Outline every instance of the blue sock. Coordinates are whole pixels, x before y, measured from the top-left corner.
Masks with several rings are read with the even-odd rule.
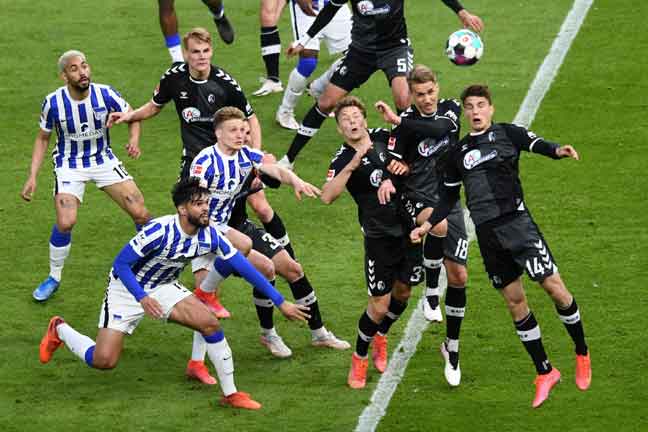
[[[63,233],[59,231],[56,224],[54,224],[52,230],[50,238],[50,242],[53,246],[58,247],[63,247],[68,245],[71,241],[71,232]]]
[[[318,59],[314,57],[301,57],[298,62],[297,66],[297,70],[300,74],[306,78],[310,76],[316,68],[318,61]]]
[[[165,36],[165,40],[167,48],[178,46],[181,44],[180,36],[177,32],[176,34],[168,36]]]
[[[85,361],[88,366],[93,367],[93,357],[96,345],[93,345],[87,349],[85,353]]]
[[[204,338],[207,343],[216,343],[220,342],[225,339],[223,330],[219,330],[208,336],[203,335]]]

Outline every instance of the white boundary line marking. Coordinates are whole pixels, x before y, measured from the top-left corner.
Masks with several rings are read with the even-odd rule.
[[[419,342],[429,323],[424,317],[422,311],[423,296],[417,304],[406,326],[405,333],[398,346],[394,349],[386,370],[381,377],[373,393],[369,404],[363,411],[359,418],[355,431],[360,432],[375,431],[380,421],[385,414],[391,399],[406,370],[409,361],[416,351]],[[571,9],[564,21],[548,53],[538,71],[513,122],[527,127],[531,124],[546,93],[550,87],[558,71],[594,0],[575,0]],[[474,227],[471,222],[467,227],[469,238],[474,239]],[[445,273],[443,271],[440,281],[440,285],[446,284]],[[465,216],[468,222],[470,217],[466,211]]]

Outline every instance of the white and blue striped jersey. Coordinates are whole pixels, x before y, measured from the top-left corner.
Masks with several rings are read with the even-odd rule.
[[[61,87],[47,96],[42,105],[40,120],[40,127],[43,131],[50,132],[56,129],[57,143],[53,150],[52,155],[55,168],[87,168],[100,165],[115,158],[110,147],[109,131],[106,127],[109,112],[123,112],[129,110],[129,105],[116,90],[106,85],[91,83],[88,97],[81,101],[74,100],[70,95],[66,86]]]
[[[174,282],[188,263],[194,258],[212,253],[223,259],[228,259],[238,252],[225,237],[219,235],[217,231],[211,226],[200,228],[196,234],[192,236],[187,235],[181,228],[178,214],[160,217],[152,220],[142,228],[138,234],[130,240],[129,245],[141,258],[131,268],[137,281],[145,291],[151,290],[160,285]]]
[[[261,151],[244,146],[235,154],[231,156],[226,155],[219,150],[216,144],[201,151],[193,161],[190,170],[190,175],[204,179],[211,193],[210,208],[210,220],[218,224],[227,224],[229,220],[236,201],[236,196],[241,190],[245,179],[251,172],[255,168],[261,164],[263,156]]]

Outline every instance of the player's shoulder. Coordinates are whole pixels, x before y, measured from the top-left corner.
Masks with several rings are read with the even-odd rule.
[[[220,66],[212,65],[210,75],[210,80],[219,81],[229,84],[238,90],[242,92],[242,90],[235,78],[228,72]]]
[[[216,145],[212,145],[207,147],[206,147],[199,152],[195,157],[193,161],[194,164],[203,164],[209,162],[214,157]]]
[[[335,163],[336,161],[343,160],[348,156],[352,155],[354,151],[351,147],[346,144],[342,144],[338,149],[331,160],[331,164]]]
[[[418,112],[418,111],[414,105],[412,105],[410,106],[402,112],[401,111],[400,117],[403,118],[410,118],[416,116],[416,115]]]
[[[389,130],[384,128],[370,128],[368,129],[369,135],[372,141],[379,140],[386,140],[389,138],[389,134],[390,134]]]
[[[176,62],[161,75],[160,81],[174,81],[183,79],[188,76],[188,66],[183,62]]]
[[[453,121],[457,122],[462,111],[461,104],[458,100],[454,99],[441,99],[438,104],[438,111],[439,115],[451,117]]]
[[[260,161],[263,157],[263,155],[264,155],[262,151],[251,147],[247,145],[242,145],[241,149],[239,154],[243,155],[248,159],[256,161]]]

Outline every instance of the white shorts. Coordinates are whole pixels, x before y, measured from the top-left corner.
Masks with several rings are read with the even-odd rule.
[[[216,256],[214,253],[210,253],[197,257],[191,260],[192,272],[193,274],[201,270],[210,270],[213,266]]]
[[[100,328],[107,328],[119,331],[131,335],[145,315],[144,309],[131,293],[127,289],[120,280],[113,277],[111,271],[111,276],[109,282],[101,309],[98,326]],[[151,291],[147,290],[148,295],[159,302],[164,313],[163,320],[167,320],[174,306],[185,298],[191,296],[191,292],[178,282],[160,285]]]
[[[116,157],[100,165],[86,168],[72,168],[63,167],[54,169],[55,181],[53,194],[64,193],[74,195],[82,203],[85,190],[85,184],[90,181],[94,182],[98,188],[102,188],[132,179],[120,161]]]
[[[346,3],[340,9],[328,25],[317,34],[315,38],[311,39],[304,48],[306,49],[320,51],[320,42],[324,41],[330,54],[335,54],[346,51],[351,42],[352,15]],[[290,4],[291,20],[294,40],[298,40],[304,35],[315,20],[315,18],[305,14],[294,0],[290,0]],[[323,7],[323,1],[320,1],[320,7]]]

